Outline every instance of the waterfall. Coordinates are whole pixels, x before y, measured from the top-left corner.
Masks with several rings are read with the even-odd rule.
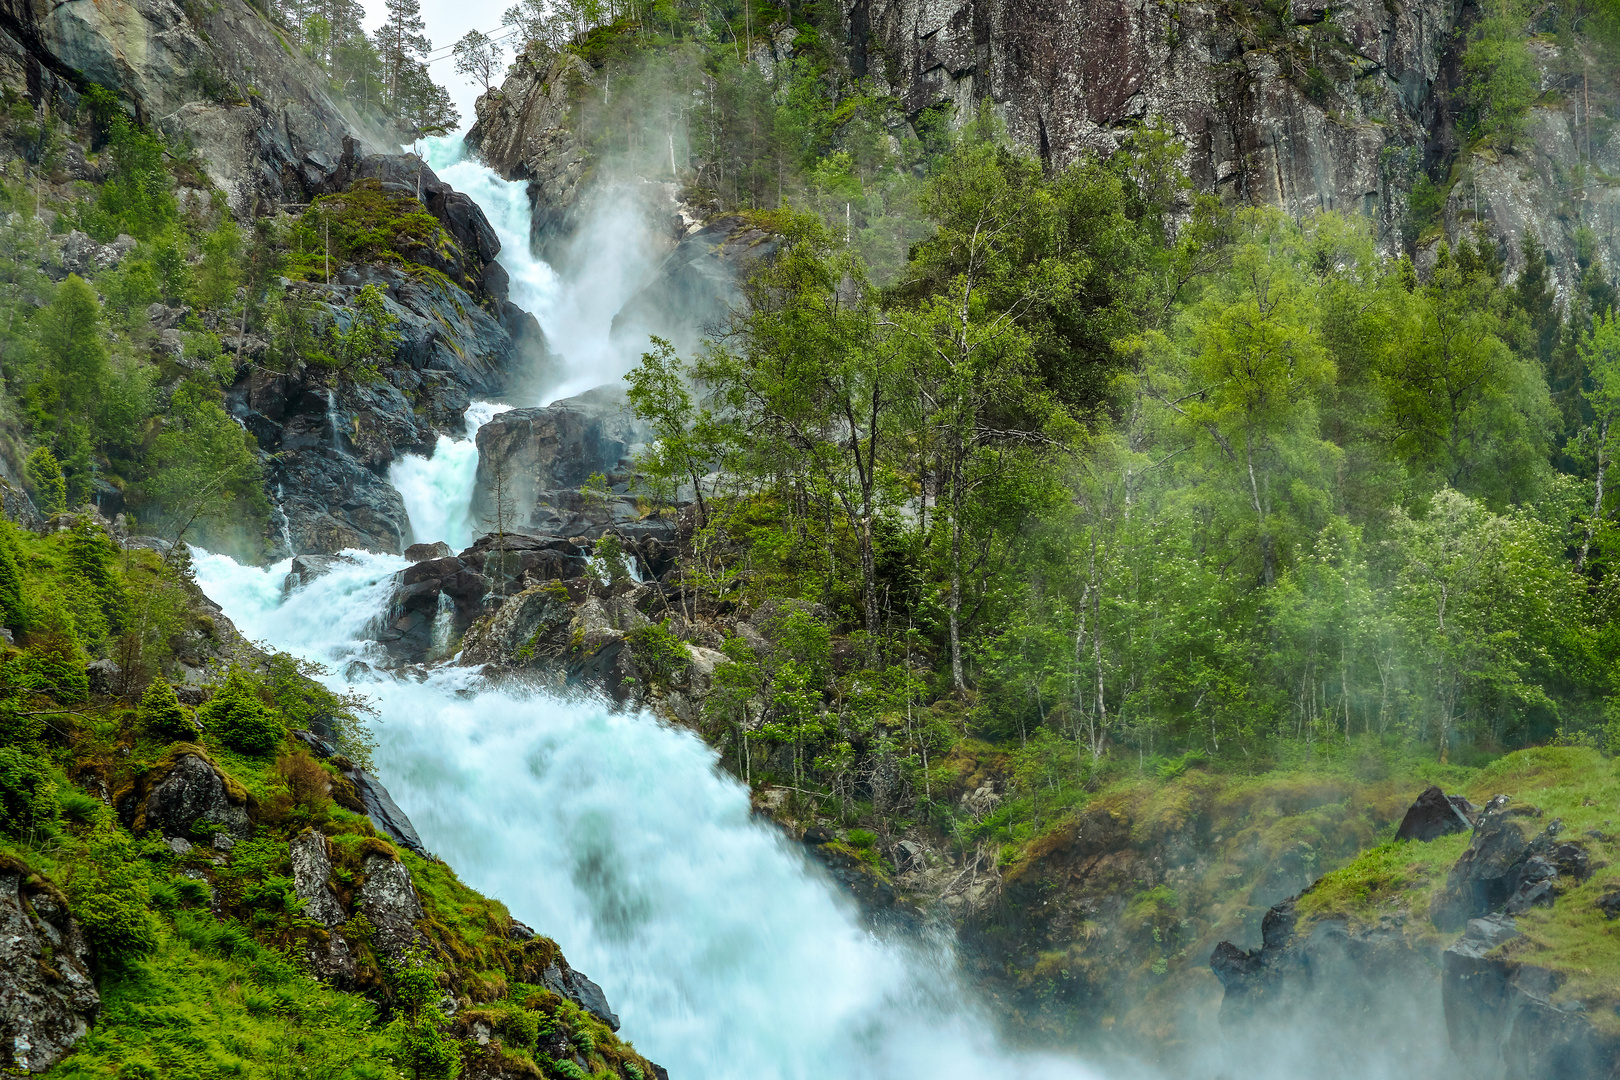
[[[478,460],[475,438],[479,428],[491,418],[512,406],[475,400],[466,411],[466,437],[460,440],[440,435],[431,457],[409,454],[401,456],[390,466],[389,481],[402,497],[417,542],[445,541],[455,552],[467,548],[480,531],[470,512]]]
[[[541,387],[546,400],[566,397],[621,378],[637,361],[647,342],[617,343],[611,340],[612,321],[626,302],[649,280],[667,251],[668,239],[655,234],[644,210],[637,206],[628,188],[597,188],[581,228],[569,244],[570,273],[561,276],[531,252],[530,231],[532,212],[525,181],[504,181],[490,169],[467,156],[460,136],[423,139],[423,156],[440,178],[473,199],[484,211],[503,246],[498,260],[511,278],[511,302],[533,313],[547,335],[551,348],[562,358],[566,375],[557,385]]]
[[[326,392],[326,400],[332,445],[335,450],[341,450],[341,445],[337,417],[335,409],[335,391],[329,387]]]
[[[288,556],[298,555],[290,533],[290,522],[282,504],[284,497],[283,485],[279,482],[276,486],[276,497],[274,506],[280,521],[280,536]]]
[[[791,840],[751,815],[748,791],[718,769],[716,753],[695,736],[640,715],[614,714],[597,702],[487,687],[473,669],[437,667],[423,682],[380,676],[359,686],[378,706],[376,761],[381,775],[426,842],[471,885],[506,902],[516,917],[556,939],[572,962],[601,984],[639,1050],[667,1066],[675,1080],[897,1080],[1013,1076],[1043,1080],[1083,1080],[1095,1074],[1069,1059],[1011,1052],[994,1040],[991,1023],[961,984],[949,944],[878,936],[864,927],[852,905]],[[385,606],[400,558],[360,552],[282,600],[280,584],[289,562],[261,570],[197,550],[194,563],[198,583],[248,637],[335,666],[376,654],[363,629]]]

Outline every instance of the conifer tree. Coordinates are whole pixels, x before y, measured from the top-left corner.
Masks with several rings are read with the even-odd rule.
[[[151,735],[166,740],[194,740],[198,734],[196,726],[179,700],[173,687],[166,679],[157,678],[150,683],[144,692],[137,711],[137,716],[142,727]]]
[[[378,33],[378,41],[385,65],[389,105],[398,112],[401,102],[401,91],[405,85],[407,64],[426,58],[431,50],[431,43],[424,33],[425,25],[420,12],[419,0],[386,0],[387,20]]]

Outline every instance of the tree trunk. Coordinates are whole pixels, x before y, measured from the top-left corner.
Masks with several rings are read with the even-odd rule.
[[[947,602],[952,683],[959,696],[966,690],[961,654],[959,617],[962,591],[962,532],[961,517],[963,476],[962,449],[959,433],[953,432],[951,475],[951,537],[949,598]]]

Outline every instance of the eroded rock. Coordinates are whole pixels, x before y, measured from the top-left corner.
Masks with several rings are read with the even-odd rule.
[[[353,979],[356,973],[356,961],[345,938],[336,930],[348,921],[348,914],[331,886],[332,868],[328,843],[324,835],[307,828],[290,842],[289,848],[295,894],[304,902],[304,914],[327,929],[323,940],[314,937],[306,944],[306,958],[315,974],[324,980],[341,985]]]
[[[87,1031],[101,1003],[90,970],[90,946],[61,893],[15,858],[0,855],[0,1069],[13,1069],[26,1073],[42,1073],[62,1058]]]
[[[388,855],[371,853],[361,860],[365,878],[359,891],[358,906],[373,927],[373,940],[380,953],[396,963],[411,949],[426,943],[426,938],[414,924],[425,916],[409,871],[399,860]]]

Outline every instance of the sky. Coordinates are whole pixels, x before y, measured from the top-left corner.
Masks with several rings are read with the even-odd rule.
[[[461,114],[461,131],[465,132],[475,122],[474,103],[483,89],[469,78],[456,73],[449,48],[470,30],[476,29],[493,37],[502,31],[501,14],[517,0],[421,0],[421,11],[426,27],[426,33],[434,49],[430,63],[430,70],[435,81],[447,87]],[[374,30],[384,22],[386,15],[384,0],[362,0],[367,14],[367,30]],[[503,62],[510,62],[513,53],[509,47],[503,52]]]

